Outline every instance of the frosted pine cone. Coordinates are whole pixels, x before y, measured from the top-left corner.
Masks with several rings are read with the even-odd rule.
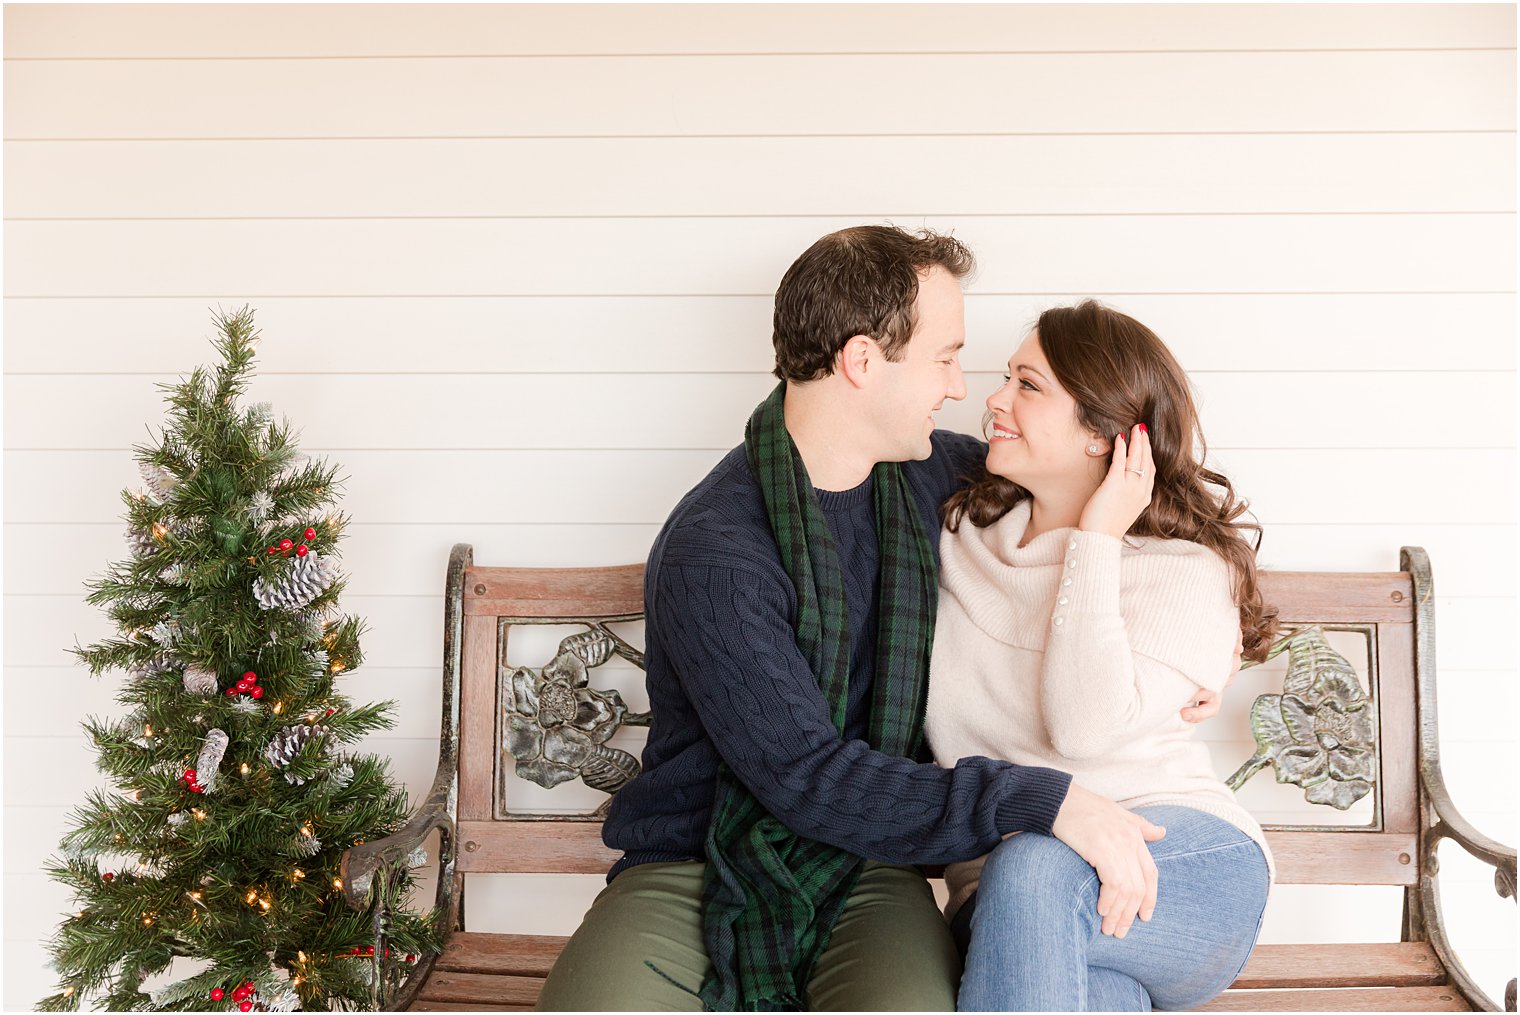
[[[313,737],[325,734],[330,731],[326,726],[299,724],[286,728],[272,738],[265,751],[265,757],[275,769],[285,769],[299,752],[304,744]],[[284,774],[288,782],[297,785],[304,783],[306,779],[292,775],[288,771]]]
[[[220,766],[230,741],[228,735],[220,729],[212,729],[207,733],[195,767],[200,784],[207,793],[212,792],[216,783]]]
[[[270,583],[261,578],[253,580],[253,592],[261,608],[297,610],[303,608],[325,592],[337,578],[336,565],[312,551],[305,556],[294,558],[289,568]]]
[[[192,664],[186,667],[183,676],[183,685],[186,693],[200,697],[210,697],[218,691],[218,678],[215,672],[198,664]]]
[[[139,466],[139,472],[149,490],[161,501],[168,500],[180,480],[168,469],[154,465],[148,462],[141,462]]]

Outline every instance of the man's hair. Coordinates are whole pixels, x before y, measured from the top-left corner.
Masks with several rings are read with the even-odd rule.
[[[851,337],[865,334],[877,341],[888,361],[901,360],[918,319],[914,308],[921,274],[938,265],[960,280],[973,272],[976,263],[970,250],[955,238],[924,229],[915,234],[893,226],[857,226],[826,235],[814,243],[788,268],[776,292],[773,322],[773,342],[776,354],[775,374],[779,379],[804,383],[831,375],[835,358]]]

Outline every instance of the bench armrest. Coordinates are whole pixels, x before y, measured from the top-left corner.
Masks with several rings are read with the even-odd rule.
[[[1426,765],[1423,780],[1427,796],[1439,820],[1430,831],[1430,849],[1441,838],[1449,838],[1461,845],[1470,855],[1495,868],[1496,889],[1501,897],[1514,898],[1516,890],[1516,874],[1517,854],[1515,848],[1504,845],[1480,832],[1462,815],[1447,791],[1438,765]]]
[[[1426,932],[1430,941],[1453,984],[1477,1010],[1499,1011],[1499,1007],[1473,980],[1453,949],[1445,928],[1437,884],[1439,871],[1437,848],[1442,839],[1452,839],[1471,855],[1495,868],[1495,888],[1500,897],[1514,899],[1516,895],[1516,851],[1481,833],[1460,813],[1445,786],[1438,761],[1429,757],[1421,767],[1421,782],[1435,820],[1424,835],[1420,893]],[[1511,979],[1506,987],[1503,1011],[1516,1011],[1515,979]]]
[[[402,828],[388,836],[352,847],[342,854],[340,871],[345,899],[352,909],[364,909],[369,903],[376,875],[380,871],[408,866],[408,857],[424,843],[433,830],[442,828],[440,866],[451,868],[456,827],[450,813],[450,797],[455,791],[455,759],[441,756],[433,785],[426,799]]]

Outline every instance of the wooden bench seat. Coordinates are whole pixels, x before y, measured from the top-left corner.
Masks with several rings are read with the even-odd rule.
[[[643,656],[605,626],[638,619],[642,612],[642,566],[566,569],[474,567],[471,547],[460,543],[451,556],[446,583],[442,737],[438,769],[428,798],[401,833],[350,849],[344,856],[345,893],[360,907],[434,830],[441,834],[437,903],[446,919],[444,951],[410,966],[386,961],[382,920],[377,919],[374,1003],[380,1009],[515,1011],[530,1009],[567,938],[465,931],[463,906],[468,873],[604,873],[617,857],[601,843],[597,814],[551,817],[511,813],[504,795],[517,769],[504,737],[513,706],[512,679],[562,680],[569,670],[588,683],[560,686],[589,687],[591,669],[613,652],[639,665]],[[1441,777],[1435,704],[1433,585],[1424,551],[1405,547],[1398,571],[1378,574],[1262,573],[1261,588],[1286,625],[1305,636],[1332,631],[1366,640],[1366,671],[1353,673],[1355,708],[1370,708],[1376,758],[1370,821],[1361,826],[1265,824],[1282,885],[1388,885],[1401,889],[1405,903],[1397,943],[1259,945],[1233,986],[1200,1011],[1430,1011],[1499,1010],[1464,970],[1448,941],[1438,901],[1436,847],[1447,838],[1494,868],[1500,896],[1514,897],[1516,851],[1480,834],[1456,812]],[[518,625],[578,624],[580,647],[528,671],[506,665],[507,634]],[[1242,780],[1265,765],[1266,745],[1234,777]],[[1503,1005],[1513,1012],[1515,981],[1511,979]],[[588,637],[597,642],[601,656],[584,649]]]

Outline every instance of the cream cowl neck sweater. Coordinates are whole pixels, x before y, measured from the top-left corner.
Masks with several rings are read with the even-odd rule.
[[[1216,775],[1207,749],[1178,714],[1200,687],[1221,691],[1230,672],[1240,624],[1228,566],[1213,550],[1189,541],[1111,536],[1068,528],[1046,532],[1019,547],[1030,520],[1031,504],[1027,500],[985,529],[964,521],[957,532],[941,533],[941,581],[925,730],[936,760],[944,767],[977,755],[1067,771],[1079,785],[1130,808],[1162,804],[1187,806],[1216,815],[1241,829],[1261,845],[1269,866],[1273,863],[1261,828]],[[947,868],[948,917],[974,892],[984,857]]]

